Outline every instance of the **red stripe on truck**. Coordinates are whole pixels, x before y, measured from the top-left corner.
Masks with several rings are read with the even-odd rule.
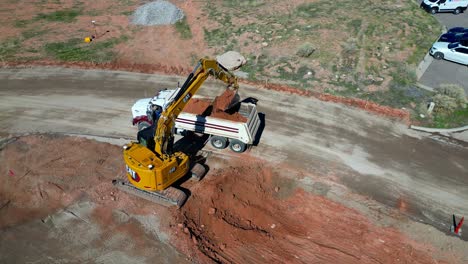
[[[181,119],[177,118],[176,121],[177,122],[178,122],[191,125],[200,126],[217,129],[225,131],[237,133],[239,130],[240,129],[224,126],[211,124],[209,123],[205,123],[198,121],[194,121],[186,119]]]

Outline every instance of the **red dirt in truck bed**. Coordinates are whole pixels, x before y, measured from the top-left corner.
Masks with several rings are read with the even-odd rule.
[[[224,93],[216,97],[213,102],[208,99],[192,98],[182,111],[197,115],[201,115],[214,117],[231,121],[240,122],[246,122],[248,119],[236,112],[232,114],[226,112],[223,110],[230,106],[231,102],[235,99],[236,93],[230,90],[226,90]]]
[[[191,113],[197,115],[203,115],[206,111],[211,105],[211,101],[206,99],[202,99],[195,98],[191,99],[185,107],[184,106],[183,112],[186,112]]]
[[[237,93],[231,90],[227,89],[222,93],[222,94],[216,97],[213,103],[213,109],[218,111],[222,111],[227,110],[230,105],[234,99],[236,94]]]

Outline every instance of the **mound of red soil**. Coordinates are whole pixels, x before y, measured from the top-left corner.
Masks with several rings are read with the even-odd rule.
[[[186,112],[198,115],[209,116],[223,119],[238,122],[246,122],[248,119],[236,112],[231,114],[224,111],[226,109],[230,106],[236,95],[234,91],[229,90],[225,90],[221,95],[216,97],[213,101],[207,99],[203,99],[195,98],[189,101],[188,104],[184,107],[183,111]],[[211,109],[208,108],[211,107]]]
[[[183,112],[186,112],[191,113],[197,115],[203,115],[211,105],[211,101],[210,100],[194,98],[190,100],[185,107],[184,106]]]
[[[78,199],[85,196],[97,204],[129,209],[142,207],[137,206],[138,199],[129,196],[115,189],[111,181],[116,178],[124,178],[124,164],[120,147],[82,138],[64,136],[44,135],[34,135],[20,138],[16,141],[7,145],[0,153],[0,183],[0,228],[10,226],[30,220],[44,217],[71,204]]]
[[[237,92],[231,91],[233,90],[226,89],[222,94],[216,97],[213,103],[213,109],[216,111],[224,111],[228,109],[235,97],[236,93]]]
[[[175,213],[179,223],[177,232],[186,235],[175,242],[187,255],[196,256],[202,264],[210,260],[220,263],[391,263],[399,262],[408,263],[433,263],[432,258],[425,247],[411,241],[394,229],[377,227],[356,211],[324,198],[298,190],[286,200],[275,198],[277,189],[271,182],[275,176],[272,168],[252,163],[239,163],[238,166],[216,170],[200,184],[191,189],[193,194],[184,207]]]

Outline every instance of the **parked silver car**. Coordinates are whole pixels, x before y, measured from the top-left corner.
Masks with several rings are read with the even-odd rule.
[[[437,42],[433,44],[431,50],[430,48],[430,53],[434,58],[439,60],[443,59],[455,62],[466,65],[468,65],[468,47],[460,45],[460,43]]]

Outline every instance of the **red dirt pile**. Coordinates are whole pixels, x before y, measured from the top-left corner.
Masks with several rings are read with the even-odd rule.
[[[0,153],[0,228],[11,226],[34,219],[41,218],[71,204],[78,199],[86,196],[99,205],[109,206],[113,208],[123,208],[130,211],[137,207],[139,200],[116,190],[112,184],[112,179],[119,178],[124,178],[124,164],[122,158],[121,147],[76,137],[49,135],[33,135],[20,138],[6,146]]]
[[[216,97],[213,101],[207,99],[203,99],[195,98],[189,101],[189,102],[185,107],[183,111],[198,115],[209,116],[237,122],[246,122],[248,118],[246,118],[237,112],[231,114],[224,111],[231,105],[237,93],[227,88],[221,95]]]
[[[211,115],[211,116],[228,120],[239,122],[246,122],[247,118],[244,117],[238,113],[229,114],[225,112],[232,103],[237,93],[234,91],[227,89],[221,95],[216,97],[213,103],[213,111]]]
[[[228,109],[235,97],[236,93],[237,92],[231,91],[233,90],[226,89],[222,94],[216,97],[213,103],[213,109],[216,111],[223,111]]]
[[[215,170],[199,184],[191,188],[192,196],[181,210],[174,213],[178,222],[174,230],[178,240],[173,242],[187,255],[194,256],[202,263],[212,261],[220,263],[317,263],[322,262],[335,263],[434,263],[428,249],[410,240],[395,229],[378,227],[374,225],[358,212],[331,201],[323,197],[310,194],[300,189],[296,191],[285,201],[274,197],[280,188],[272,184],[275,174],[272,169],[263,165],[238,161],[238,166]]]
[[[184,108],[183,111],[197,115],[203,115],[211,105],[211,101],[209,100],[204,99],[192,98]]]

